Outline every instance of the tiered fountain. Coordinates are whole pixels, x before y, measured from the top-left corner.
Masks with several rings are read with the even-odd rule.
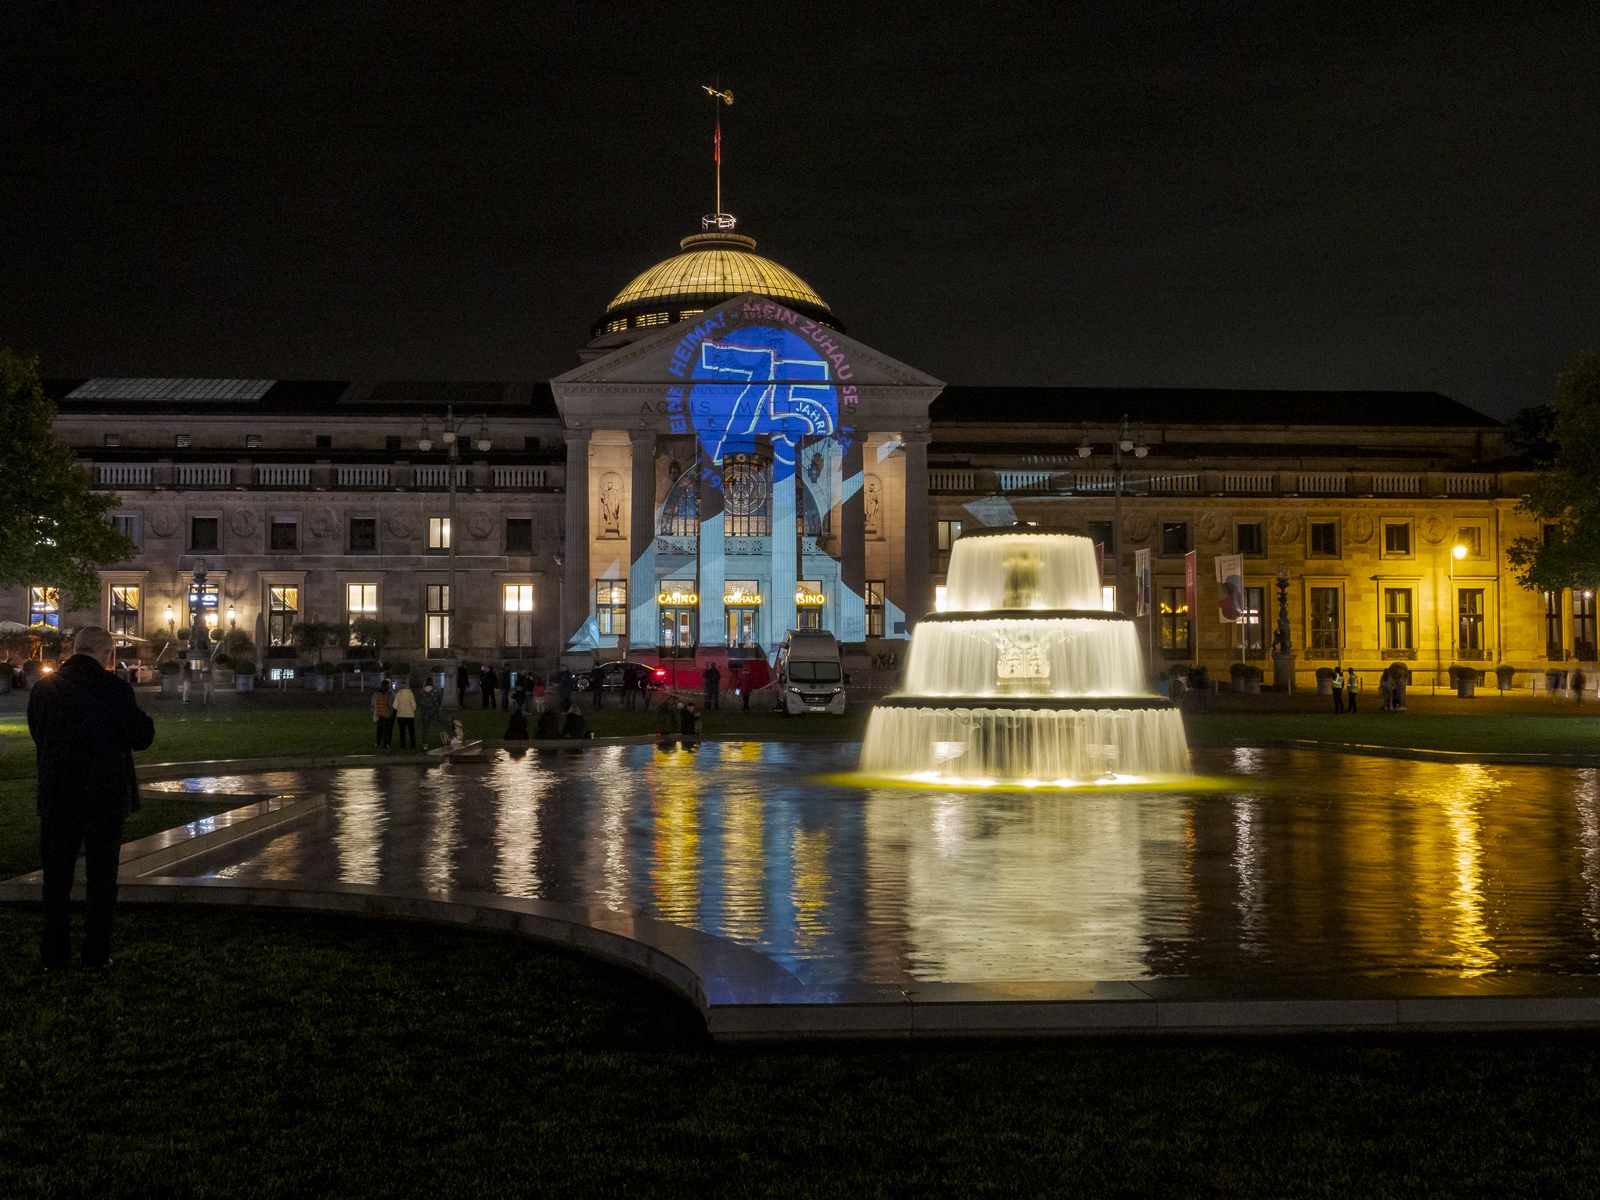
[[[1091,541],[1083,536],[1025,526],[967,532],[952,547],[946,592],[951,610],[926,615],[914,630],[902,691],[884,698],[869,717],[860,763],[862,773],[949,785],[1072,786],[1143,781],[1190,774],[1181,716],[1168,700],[1148,692],[1136,627],[1128,617],[1101,609],[1101,584]]]

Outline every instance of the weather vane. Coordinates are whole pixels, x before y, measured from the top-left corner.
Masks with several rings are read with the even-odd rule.
[[[722,158],[719,102],[731,106],[735,100],[731,89],[724,90],[708,85],[702,85],[702,89],[712,97],[715,114],[714,151],[714,159],[716,166],[716,208],[714,214],[702,221],[703,228],[714,226],[719,229],[732,229],[734,225],[733,218],[723,215],[721,201],[720,174]]]

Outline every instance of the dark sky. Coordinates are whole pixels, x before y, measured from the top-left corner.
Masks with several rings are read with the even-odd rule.
[[[571,366],[590,322],[631,275],[667,256],[712,206],[707,83],[718,73],[737,98],[725,117],[725,204],[766,253],[806,277],[861,340],[954,383],[1437,389],[1499,416],[1548,397],[1553,376],[1600,333],[1600,6],[1224,5],[883,6],[854,5],[390,4],[8,4],[0,18],[0,341],[42,356],[44,373],[447,379],[546,378]]]

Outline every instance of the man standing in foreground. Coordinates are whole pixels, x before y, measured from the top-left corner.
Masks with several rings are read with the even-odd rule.
[[[65,968],[70,958],[69,898],[80,846],[86,861],[87,920],[81,960],[86,968],[108,967],[122,830],[127,814],[139,807],[132,752],[150,747],[155,736],[152,719],[138,707],[131,686],[114,675],[115,643],[107,629],[90,626],[77,631],[73,654],[57,671],[36,683],[28,702],[28,723],[37,751],[37,805],[41,823],[44,917],[42,956],[46,969]]]

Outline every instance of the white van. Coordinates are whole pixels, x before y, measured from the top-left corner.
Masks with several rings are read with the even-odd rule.
[[[800,631],[790,630],[779,650],[775,681],[779,709],[785,716],[809,713],[844,714],[847,701],[838,642],[829,631]]]

